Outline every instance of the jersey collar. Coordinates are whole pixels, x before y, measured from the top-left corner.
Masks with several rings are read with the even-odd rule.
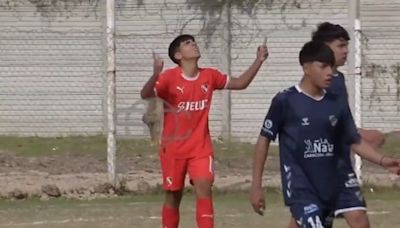
[[[320,97],[315,97],[310,95],[301,89],[299,85],[295,85],[296,90],[300,93],[302,93],[307,96],[317,101],[321,101],[325,96],[326,92],[325,88],[323,91],[324,92],[322,96]]]
[[[186,76],[182,70],[183,69],[180,69],[181,73],[181,75],[185,80],[190,81],[194,81],[198,79],[200,74],[200,69],[199,69],[197,74],[195,75],[197,76],[191,77]]]

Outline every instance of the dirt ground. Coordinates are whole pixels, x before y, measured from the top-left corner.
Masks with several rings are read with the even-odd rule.
[[[89,155],[59,156],[29,157],[18,156],[8,153],[0,153],[0,197],[6,198],[10,197],[21,198],[36,196],[46,198],[46,192],[42,189],[48,185],[57,187],[63,196],[77,198],[86,198],[108,196],[116,191],[106,184],[108,180],[106,162]],[[161,175],[159,166],[158,157],[153,154],[148,156],[141,156],[122,158],[117,163],[118,178],[122,184],[125,192],[144,193],[155,191],[159,191],[160,187]],[[217,172],[215,187],[221,190],[240,190],[248,186],[250,179],[250,164],[243,165],[241,161],[234,160],[226,163],[222,163],[216,160]],[[279,172],[274,171],[265,176],[265,181],[270,186],[279,186]]]
[[[0,198],[15,198],[38,197],[45,199],[54,196],[60,196],[76,198],[112,197],[117,194],[126,192],[140,194],[160,190],[161,176],[157,153],[152,153],[131,156],[123,155],[118,156],[117,167],[119,186],[116,190],[107,183],[108,178],[107,171],[106,159],[91,155],[75,154],[51,155],[34,157],[18,156],[11,152],[0,152]],[[216,173],[215,188],[221,191],[243,190],[249,187],[251,176],[251,154],[244,153],[240,156],[236,156],[220,158],[216,155],[215,167]],[[390,174],[375,166],[365,162],[363,172],[363,180],[369,184],[385,186],[400,186],[400,177]],[[265,186],[280,186],[279,166],[277,155],[272,154],[268,160],[264,180]],[[400,142],[400,133],[390,135],[392,142]],[[399,147],[392,146],[395,150],[399,151]]]

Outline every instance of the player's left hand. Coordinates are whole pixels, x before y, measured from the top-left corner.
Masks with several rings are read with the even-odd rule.
[[[396,174],[396,175],[400,175],[400,159],[393,158],[391,157],[385,156],[383,157],[382,158],[380,164],[386,169],[390,172]]]
[[[152,53],[153,59],[153,75],[157,75],[158,76],[162,71],[164,64],[164,62],[160,56],[154,52],[154,49]]]
[[[268,57],[269,53],[268,53],[267,40],[265,39],[262,45],[259,46],[257,50],[257,59],[261,61],[262,62],[264,62]]]
[[[259,215],[263,215],[264,214],[265,206],[265,202],[264,193],[262,189],[263,188],[260,188],[252,187],[250,191],[250,201],[255,212],[259,214]]]

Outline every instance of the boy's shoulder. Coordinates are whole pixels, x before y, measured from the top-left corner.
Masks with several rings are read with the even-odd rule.
[[[284,100],[289,98],[299,93],[298,92],[298,91],[295,86],[294,86],[287,88],[280,91],[275,95],[274,99],[280,100]]]
[[[325,97],[331,100],[334,100],[335,101],[340,99],[340,95],[336,92],[331,90],[326,90]]]
[[[337,71],[337,75],[340,77],[343,77],[344,79],[344,75],[341,71]]]
[[[203,67],[198,69],[200,70],[200,71],[207,74],[213,75],[218,74],[222,74],[220,70],[218,68],[210,67]]]
[[[333,75],[333,80],[340,80],[344,85],[345,83],[345,77],[343,73],[339,71],[337,73]]]
[[[173,75],[179,73],[180,71],[179,67],[170,67],[172,68],[168,68],[163,71],[161,75],[164,76]]]
[[[168,81],[169,83],[177,80],[180,77],[178,77],[181,73],[181,69],[178,67],[174,67],[166,69],[159,75],[159,76],[158,80],[161,81],[166,82]]]

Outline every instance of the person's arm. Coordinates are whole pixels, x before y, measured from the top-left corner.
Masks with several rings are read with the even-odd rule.
[[[356,153],[362,158],[367,160],[373,163],[381,166],[388,170],[388,171],[397,175],[400,175],[400,159],[398,159],[383,155],[376,150],[369,144],[364,140],[362,138],[359,143],[352,144],[352,150]]]
[[[344,112],[341,120],[341,131],[345,139],[344,143],[352,145],[352,150],[356,153],[362,158],[367,160],[373,163],[381,166],[385,168],[389,171],[397,175],[400,175],[400,160],[384,155],[380,153],[376,150],[362,138],[358,132],[348,104],[347,101],[344,107]]]
[[[263,211],[265,210],[265,202],[264,193],[262,189],[262,178],[265,164],[268,154],[269,147],[270,143],[269,139],[265,137],[260,135],[257,142],[253,159],[252,180],[250,194],[250,200],[253,208],[256,213],[263,215]]]
[[[153,74],[143,87],[140,94],[142,99],[144,99],[151,98],[156,96],[154,89],[155,84],[158,79],[158,75],[155,75]]]
[[[249,68],[237,78],[234,77],[230,78],[228,84],[227,83],[226,89],[235,90],[241,90],[247,88],[254,78],[259,70],[264,61],[267,59],[268,55],[268,49],[266,45],[266,43],[264,43],[264,44],[258,47],[257,53],[257,57]]]
[[[260,134],[258,138],[253,159],[252,177],[250,193],[250,201],[253,208],[256,213],[262,215],[265,208],[265,202],[264,193],[262,189],[262,178],[270,144],[271,140],[275,140],[277,135],[280,131],[281,127],[283,124],[284,120],[283,99],[281,94],[279,94],[272,99],[271,105],[263,123]]]
[[[162,71],[164,63],[162,59],[156,54],[153,51],[153,74],[150,78],[145,84],[142,89],[140,94],[142,99],[146,99],[148,98],[155,97],[156,96],[154,88],[159,76]]]

